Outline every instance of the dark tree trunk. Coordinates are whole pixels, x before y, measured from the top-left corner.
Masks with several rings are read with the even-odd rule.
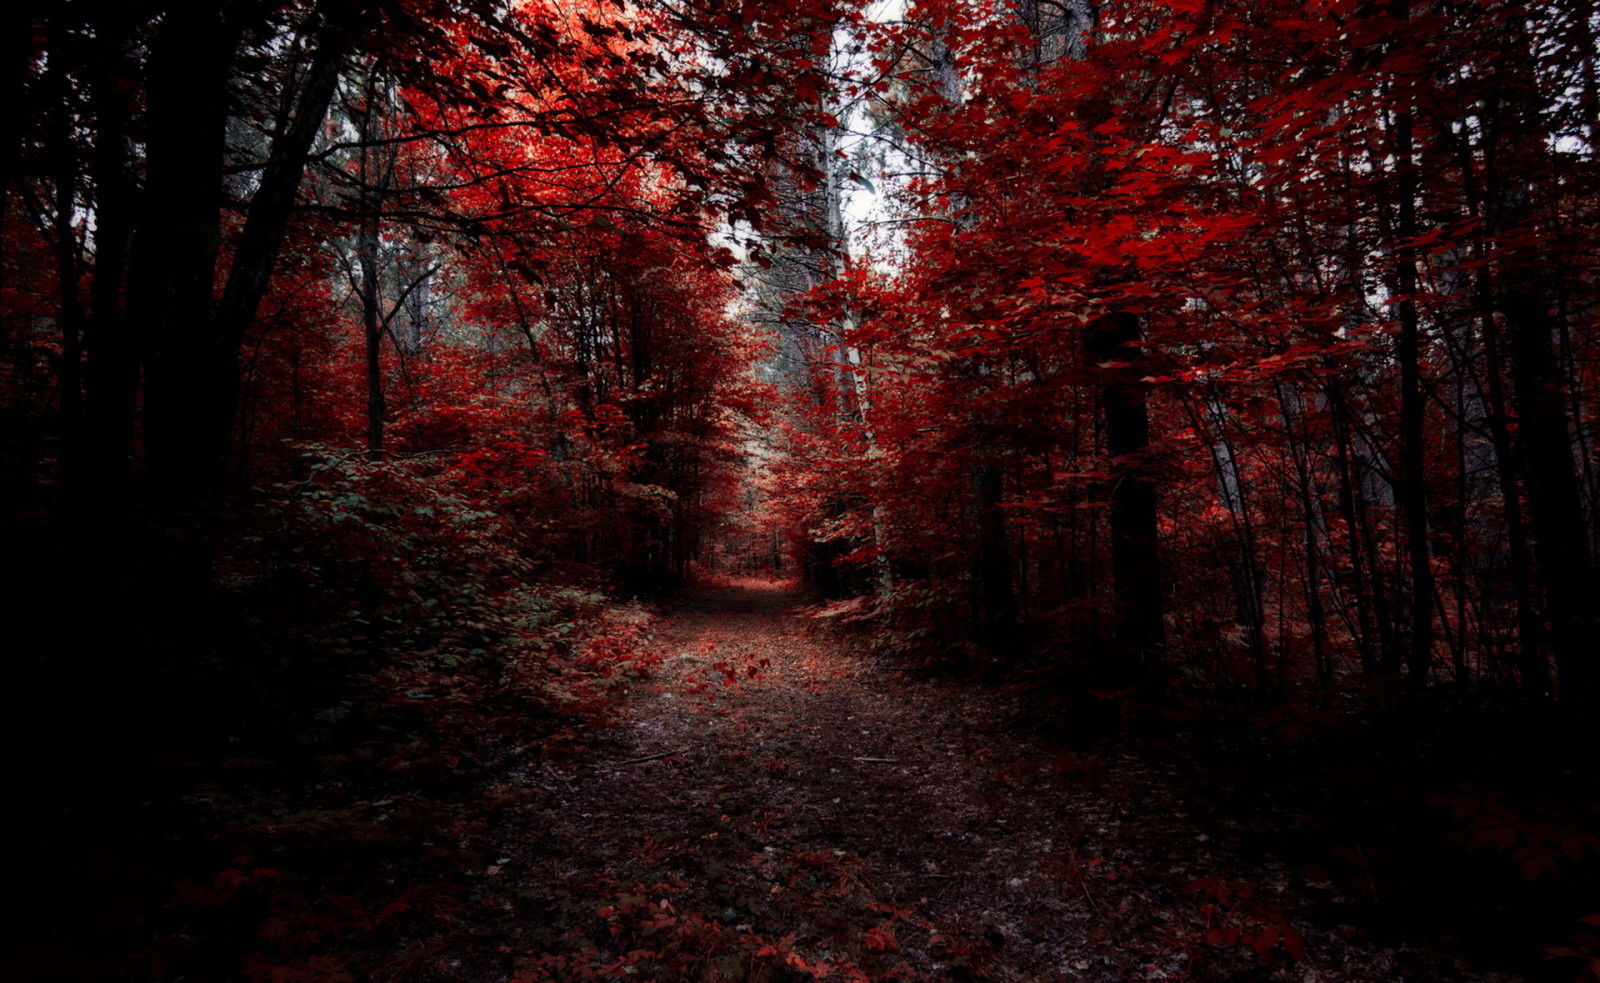
[[[1426,686],[1432,663],[1435,590],[1428,525],[1424,399],[1421,375],[1421,326],[1417,308],[1418,272],[1414,242],[1418,234],[1416,210],[1417,180],[1413,160],[1413,126],[1410,111],[1402,109],[1394,114],[1394,130],[1398,203],[1394,237],[1396,305],[1399,324],[1396,352],[1401,384],[1400,431],[1400,471],[1397,491],[1405,526],[1408,563],[1411,575],[1411,642],[1407,652],[1407,668],[1412,687]],[[1407,16],[1407,6],[1403,0],[1394,6],[1401,20]]]
[[[134,345],[145,351],[144,437],[154,493],[169,500],[191,498],[219,487],[225,475],[240,386],[239,351],[243,336],[267,290],[311,146],[323,122],[350,39],[353,6],[336,1],[324,6],[320,38],[310,67],[296,95],[289,125],[275,139],[252,200],[222,295],[213,313],[211,302],[220,233],[219,216],[229,84],[243,23],[229,20],[209,5],[178,5],[166,18],[150,55],[147,184],[129,273],[128,320]]]
[[[1500,341],[1492,313],[1492,290],[1487,272],[1479,272],[1477,285],[1484,334],[1485,374],[1488,380],[1488,416],[1486,422],[1497,464],[1496,471],[1510,551],[1510,578],[1516,612],[1518,664],[1523,691],[1532,698],[1548,698],[1552,683],[1543,629],[1534,607],[1530,577],[1533,565],[1517,478],[1521,471],[1510,432],[1503,378],[1504,367]]]
[[[986,640],[994,641],[1012,634],[1016,624],[1016,604],[1012,573],[1012,559],[1007,536],[1006,519],[1001,505],[1004,474],[999,463],[983,453],[973,476],[976,502],[975,598],[978,609],[977,625]]]
[[[65,55],[74,48],[74,39],[64,18],[51,23],[51,48],[56,54],[44,79],[44,91],[57,108],[45,145],[53,189],[51,236],[55,254],[58,310],[56,318],[61,349],[57,367],[62,480],[69,493],[80,487],[84,456],[82,361],[86,314],[80,293],[83,271],[80,257],[82,250],[77,227],[79,168],[75,138],[75,98],[72,60]]]
[[[1560,384],[1552,349],[1553,328],[1544,293],[1527,280],[1506,292],[1501,305],[1511,330],[1511,353],[1520,446],[1525,466],[1534,554],[1546,597],[1550,636],[1563,702],[1588,703],[1597,697],[1596,619],[1596,586],[1593,566],[1587,550],[1587,537]]]
[[[1116,642],[1136,663],[1147,666],[1162,662],[1165,642],[1164,611],[1158,529],[1157,496],[1149,454],[1147,389],[1137,368],[1104,368],[1101,394],[1110,478],[1109,508],[1114,596],[1117,609]],[[1137,358],[1135,347],[1140,343],[1140,324],[1137,314],[1118,312],[1101,317],[1090,327],[1088,345],[1091,363],[1127,362]]]
[[[381,460],[384,453],[384,422],[385,406],[381,365],[381,348],[383,329],[379,308],[380,221],[377,202],[373,200],[367,214],[362,218],[357,247],[359,265],[367,397],[367,458],[373,461]]]
[[[1351,456],[1349,429],[1342,388],[1334,379],[1327,388],[1332,421],[1339,486],[1338,496],[1340,513],[1345,529],[1345,541],[1348,560],[1351,566],[1348,580],[1356,611],[1357,646],[1364,675],[1373,676],[1378,671],[1379,655],[1375,642],[1378,632],[1374,625],[1374,609],[1378,602],[1365,564],[1361,522]]]
[[[189,498],[214,483],[211,462],[217,413],[211,380],[216,350],[209,313],[219,243],[222,171],[228,90],[238,35],[215,5],[178,3],[168,12],[153,43],[148,70],[146,187],[129,271],[127,320],[134,344],[145,353],[144,439],[154,494],[164,502]]]
[[[10,211],[9,203],[12,182],[17,175],[21,153],[24,121],[27,115],[26,96],[28,80],[33,71],[34,19],[35,3],[17,0],[4,5],[0,13],[0,289],[9,285],[5,277],[8,265],[5,261],[7,245],[5,220]]]
[[[1595,636],[1600,624],[1595,605],[1598,589],[1582,502],[1555,343],[1560,320],[1552,314],[1552,300],[1561,288],[1551,252],[1560,246],[1550,241],[1557,233],[1558,209],[1535,207],[1544,186],[1555,182],[1549,173],[1544,122],[1536,109],[1539,85],[1513,62],[1503,89],[1485,104],[1488,138],[1484,170],[1484,196],[1487,203],[1487,233],[1501,238],[1495,302],[1507,325],[1517,448],[1523,465],[1533,557],[1537,565],[1537,582],[1545,595],[1549,647],[1555,659],[1559,699],[1572,704],[1590,704],[1600,697],[1600,663],[1595,656]],[[1520,29],[1506,35],[1507,46],[1525,46],[1530,40]]]
[[[135,71],[120,32],[109,30],[97,59],[99,71],[93,82],[96,125],[95,145],[91,162],[96,214],[94,267],[85,342],[87,357],[87,431],[89,467],[84,494],[102,502],[124,500],[139,381],[139,357],[124,323],[122,306],[125,268],[138,198],[126,144],[134,106],[124,79]]]
[[[1517,477],[1521,471],[1510,429],[1501,333],[1495,318],[1495,290],[1491,273],[1481,265],[1473,275],[1473,294],[1483,347],[1484,371],[1485,425],[1495,457],[1495,475],[1501,497],[1510,555],[1509,577],[1516,611],[1518,668],[1524,694],[1536,699],[1549,697],[1552,683],[1543,629],[1534,609],[1531,575],[1533,566]],[[1473,218],[1480,219],[1495,206],[1485,198],[1468,132],[1449,133]],[[1474,240],[1473,257],[1480,260],[1489,253],[1488,244],[1481,233]]]

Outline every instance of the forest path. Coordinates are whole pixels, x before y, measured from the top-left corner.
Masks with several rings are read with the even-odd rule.
[[[779,584],[750,581],[694,595],[656,627],[655,647],[664,657],[647,684],[634,684],[620,724],[585,758],[530,770],[547,791],[523,821],[538,833],[541,870],[529,870],[525,889],[545,894],[545,917],[583,933],[583,914],[609,907],[617,944],[597,954],[603,962],[623,957],[628,948],[675,951],[639,966],[645,977],[804,979],[819,961],[848,978],[852,966],[874,980],[894,972],[930,978],[1085,979],[1096,959],[1090,926],[1098,903],[1066,870],[1078,867],[1084,821],[1093,821],[1093,809],[1057,809],[1071,798],[1040,765],[1035,747],[995,747],[993,695],[976,690],[964,696],[859,659],[797,612],[804,598]],[[1013,777],[997,761],[1033,760],[1031,779]],[[676,918],[670,929],[647,927],[660,911]],[[1082,761],[1063,765],[1081,779]],[[587,891],[591,905],[572,904]]]
[[[478,900],[506,917],[478,929],[532,981],[627,976],[662,980],[949,979],[1106,981],[1127,979],[1326,980],[1424,979],[1393,952],[1353,938],[1326,912],[1334,885],[1313,885],[1246,844],[1252,831],[1196,802],[1173,763],[1150,763],[1131,753],[1064,751],[1018,730],[1012,700],[985,688],[900,672],[859,656],[803,615],[804,598],[775,583],[745,582],[693,595],[653,627],[660,662],[647,678],[630,683],[616,723],[572,759],[529,763],[509,777],[532,797],[482,834],[494,856]]]
[[[656,840],[695,833],[697,816],[740,845],[727,851],[749,861],[772,917],[815,954],[859,960],[894,937],[915,969],[986,970],[1000,978],[1034,978],[1046,966],[1072,970],[1060,945],[1039,944],[1091,919],[1094,901],[1043,870],[1063,858],[1065,817],[1046,808],[1047,797],[1019,797],[993,762],[997,737],[982,692],[962,698],[862,660],[797,613],[804,599],[779,585],[751,582],[705,597],[666,624],[660,646],[668,657],[658,698],[631,723],[638,754],[682,748],[681,759],[631,767],[621,779],[628,798],[655,802],[642,826],[657,826]],[[895,932],[865,937],[875,925]],[[1011,961],[1029,972],[1004,972]]]

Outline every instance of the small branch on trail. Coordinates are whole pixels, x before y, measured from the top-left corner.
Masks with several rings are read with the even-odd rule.
[[[899,764],[898,759],[894,759],[878,757],[864,757],[858,756],[853,758],[854,761],[868,763]]]
[[[574,790],[574,786],[570,779],[556,771],[547,760],[542,766],[544,771],[550,779],[563,785],[569,792]]]
[[[639,757],[615,763],[612,767],[622,767],[633,764],[647,762],[664,758],[683,753],[689,749],[681,748]]]

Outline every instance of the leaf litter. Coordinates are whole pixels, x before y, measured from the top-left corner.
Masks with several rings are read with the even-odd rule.
[[[1020,696],[878,664],[804,614],[804,598],[781,584],[745,580],[698,592],[645,627],[655,669],[613,694],[623,704],[581,754],[556,760],[525,759],[494,780],[486,794],[521,799],[476,834],[478,853],[494,857],[469,896],[476,915],[459,924],[420,978],[544,980],[628,978],[675,980],[1424,980],[1505,981],[1519,977],[1472,968],[1449,937],[1398,943],[1358,928],[1367,899],[1332,872],[1276,859],[1245,824],[1208,805],[1175,762],[1128,742],[1077,750],[1020,726],[1026,703]],[[1312,819],[1283,813],[1272,820],[1299,827]]]

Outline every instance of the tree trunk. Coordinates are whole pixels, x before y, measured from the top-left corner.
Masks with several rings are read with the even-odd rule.
[[[1491,136],[1485,154],[1486,233],[1502,238],[1495,301],[1508,329],[1517,446],[1523,466],[1528,502],[1528,524],[1539,584],[1545,596],[1549,643],[1557,669],[1558,696],[1562,701],[1582,706],[1600,699],[1600,663],[1595,656],[1597,581],[1573,453],[1573,444],[1554,347],[1560,320],[1552,315],[1552,300],[1559,288],[1558,273],[1551,256],[1559,230],[1557,208],[1535,209],[1543,181],[1551,182],[1544,124],[1533,103],[1539,86],[1514,59],[1503,94],[1485,104],[1486,127]],[[1505,37],[1506,45],[1524,46],[1530,40],[1519,30]]]
[[[359,266],[367,400],[367,458],[372,461],[382,460],[384,452],[384,423],[385,405],[381,367],[381,354],[383,330],[379,308],[380,218],[375,194],[366,215],[362,217],[358,239],[357,253]]]
[[[28,114],[25,98],[28,80],[33,71],[33,53],[35,29],[34,3],[27,0],[15,0],[0,9],[0,290],[10,285],[6,273],[10,266],[6,259],[6,220],[10,212],[11,186],[19,168],[25,120]]]
[[[1418,234],[1416,211],[1417,181],[1413,160],[1413,124],[1409,108],[1397,109],[1393,119],[1398,197],[1397,220],[1393,231],[1396,298],[1399,332],[1395,346],[1401,385],[1400,432],[1400,478],[1397,489],[1405,524],[1407,557],[1411,575],[1411,642],[1407,654],[1407,667],[1412,687],[1426,686],[1432,662],[1435,588],[1428,528],[1425,423],[1420,361],[1421,329],[1417,307],[1418,271],[1414,241]],[[1394,5],[1401,21],[1407,16],[1406,0]]]
[[[1365,564],[1361,521],[1351,455],[1347,412],[1341,387],[1335,379],[1329,385],[1327,392],[1332,420],[1339,487],[1338,497],[1340,514],[1345,528],[1345,544],[1351,567],[1349,581],[1356,612],[1356,641],[1363,674],[1370,677],[1378,671],[1379,658],[1375,640],[1378,633],[1373,622],[1374,607],[1379,603]]]
[[[1001,506],[1004,473],[993,455],[983,454],[974,473],[977,547],[974,554],[975,594],[978,610],[977,624],[986,641],[993,642],[1009,636],[1016,626],[1016,602],[1011,568],[1012,564],[1004,512]]]
[[[1213,395],[1204,399],[1204,412],[1191,404],[1191,423],[1208,448],[1216,477],[1219,497],[1229,514],[1236,546],[1228,560],[1234,593],[1235,616],[1247,628],[1247,646],[1258,686],[1265,689],[1266,657],[1264,642],[1264,626],[1263,587],[1252,514],[1234,443],[1227,435],[1228,423],[1224,407]],[[1206,424],[1206,416],[1215,424],[1214,430]]]
[[[1501,305],[1511,329],[1512,363],[1520,445],[1525,466],[1535,557],[1547,600],[1550,641],[1556,662],[1561,700],[1578,704],[1592,703],[1599,694],[1595,641],[1598,625],[1595,610],[1596,586],[1571,450],[1571,440],[1551,348],[1552,326],[1544,292],[1526,280],[1506,292]]]
[[[122,80],[133,74],[129,52],[115,31],[109,31],[97,63],[99,71],[93,82],[96,123],[95,146],[91,163],[96,210],[94,267],[89,318],[86,325],[88,474],[85,492],[101,503],[124,501],[139,383],[139,354],[123,317],[122,301],[129,243],[137,216],[138,194],[126,148],[126,138],[134,109],[131,94]]]
[[[1163,661],[1165,629],[1156,490],[1149,458],[1147,386],[1139,381],[1140,373],[1130,367],[1100,369],[1104,381],[1100,390],[1110,477],[1109,509],[1114,597],[1117,610],[1116,644],[1140,665],[1150,666]],[[1091,363],[1126,362],[1137,356],[1134,347],[1141,341],[1138,315],[1121,311],[1099,317],[1089,328],[1088,346]]]
[[[148,72],[146,184],[129,272],[127,320],[134,345],[143,352],[145,372],[144,437],[154,496],[166,503],[185,500],[212,485],[213,430],[218,409],[212,394],[215,344],[208,315],[219,247],[223,152],[230,77],[238,34],[215,6],[207,4],[177,4],[167,12],[151,49]]]

